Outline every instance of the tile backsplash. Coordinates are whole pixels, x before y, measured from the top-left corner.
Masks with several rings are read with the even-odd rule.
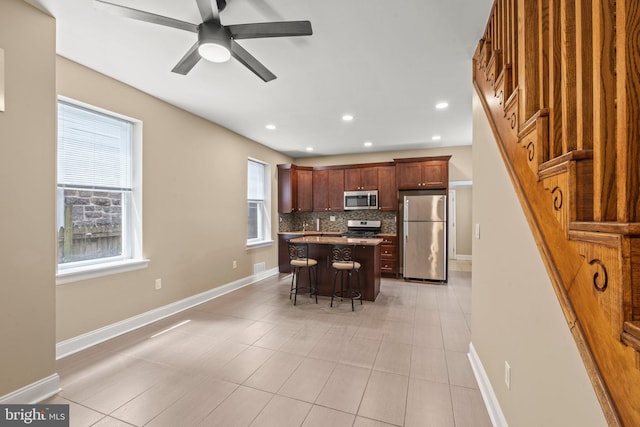
[[[357,210],[353,211],[333,212],[312,212],[304,213],[300,212],[287,214],[279,213],[279,232],[285,232],[302,231],[303,229],[309,231],[316,231],[317,220],[320,219],[320,231],[345,233],[347,230],[347,220],[381,220],[381,233],[396,234],[396,223],[397,213],[374,210]],[[330,221],[331,217],[335,217],[335,221]]]

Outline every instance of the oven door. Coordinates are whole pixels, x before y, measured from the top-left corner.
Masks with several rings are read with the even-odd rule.
[[[344,210],[378,209],[378,193],[375,189],[374,191],[348,191],[344,192]]]

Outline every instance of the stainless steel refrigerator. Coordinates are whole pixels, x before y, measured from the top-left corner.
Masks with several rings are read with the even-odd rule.
[[[403,275],[405,279],[412,279],[447,282],[447,252],[446,195],[403,195]]]

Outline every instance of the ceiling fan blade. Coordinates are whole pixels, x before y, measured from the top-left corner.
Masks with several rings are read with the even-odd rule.
[[[200,12],[203,22],[213,21],[220,24],[219,12],[217,2],[216,0],[196,0],[198,8]]]
[[[198,26],[194,24],[155,14],[111,3],[101,0],[94,0],[97,7],[111,12],[117,15],[133,19],[174,28],[180,29],[196,33],[198,32]]]
[[[180,74],[184,75],[188,74],[191,69],[196,65],[201,58],[198,52],[199,42],[196,42],[176,65],[171,71]]]
[[[245,24],[229,25],[225,26],[231,33],[234,39],[265,38],[270,37],[304,36],[313,34],[310,21],[286,21],[284,22],[275,22],[261,23]]]
[[[272,73],[261,63],[254,57],[238,44],[235,41],[231,40],[231,52],[232,56],[244,65],[250,70],[264,81],[267,82],[276,79],[276,76]]]

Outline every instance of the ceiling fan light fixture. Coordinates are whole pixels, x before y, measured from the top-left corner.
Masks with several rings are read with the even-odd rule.
[[[200,44],[198,48],[198,52],[202,58],[212,62],[220,63],[228,61],[231,57],[231,53],[226,47],[216,43],[208,42]]]
[[[212,62],[216,62],[219,63],[228,61],[231,58],[230,45],[231,36],[226,28],[217,23],[211,22],[206,22],[199,25],[198,30],[198,39],[199,41],[198,52],[202,58]]]

